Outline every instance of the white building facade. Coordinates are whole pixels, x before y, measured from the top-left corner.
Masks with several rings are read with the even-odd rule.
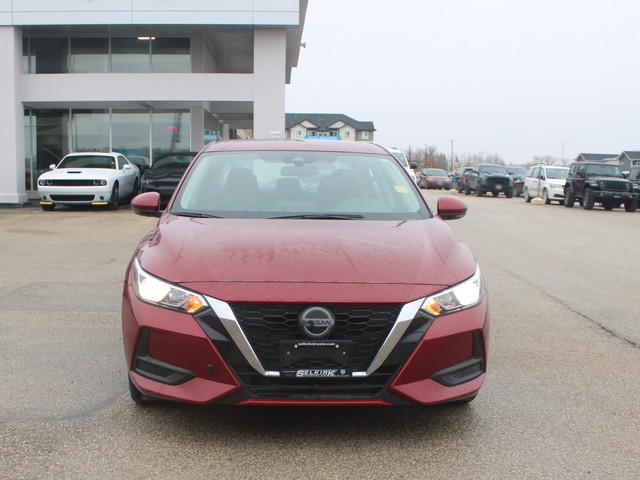
[[[0,0],[0,100],[0,144],[3,148],[0,160],[0,204],[20,204],[37,197],[36,177],[66,154],[75,151],[119,151],[130,157],[151,161],[158,154],[173,151],[198,150],[211,140],[234,138],[238,130],[251,130],[255,138],[281,137],[285,135],[285,84],[289,82],[292,68],[297,65],[307,0],[55,0]]]

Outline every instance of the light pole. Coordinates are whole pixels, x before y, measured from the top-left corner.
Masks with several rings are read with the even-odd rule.
[[[454,159],[453,155],[454,149],[453,144],[454,146],[454,140],[452,139],[450,139],[451,145],[451,156],[450,160],[449,171],[453,171]]]

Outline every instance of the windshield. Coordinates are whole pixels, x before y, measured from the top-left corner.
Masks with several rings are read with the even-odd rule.
[[[547,168],[546,170],[546,174],[547,178],[552,179],[566,179],[568,175],[569,169],[567,168]]]
[[[112,169],[116,169],[116,163],[115,158],[108,156],[86,155],[80,155],[63,158],[56,168],[93,168]]]
[[[479,172],[486,173],[496,173],[505,174],[507,173],[504,166],[498,165],[480,165],[479,168]]]
[[[444,170],[440,169],[428,169],[426,172],[427,175],[436,176],[447,176],[446,172]]]
[[[407,159],[405,155],[402,151],[394,150],[390,152],[392,153],[392,154],[404,167],[409,168],[409,164]]]
[[[527,169],[523,167],[506,167],[506,169],[509,174],[522,175],[526,175],[527,171]]]
[[[605,176],[618,177],[622,178],[623,176],[621,171],[618,165],[614,164],[601,164],[590,164],[586,166],[586,175],[594,175]]]
[[[194,156],[176,155],[172,156],[164,157],[155,161],[151,168],[154,170],[158,170],[162,169],[166,170],[170,169],[185,170],[189,165],[193,159]]]
[[[177,195],[171,210],[172,214],[241,218],[272,218],[279,217],[312,218],[353,218],[406,220],[429,218],[431,215],[424,201],[404,171],[391,156],[341,153],[337,152],[310,152],[250,151],[246,152],[214,152],[201,155],[190,170]]]

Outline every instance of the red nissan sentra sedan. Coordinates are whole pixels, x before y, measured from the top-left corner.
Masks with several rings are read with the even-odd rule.
[[[434,213],[402,166],[387,150],[374,144],[326,141],[267,140],[222,142],[206,146],[193,161],[162,215],[157,192],[142,193],[131,202],[135,213],[160,217],[157,227],[140,242],[127,269],[123,297],[123,336],[131,396],[139,404],[155,398],[202,404],[271,405],[409,405],[451,402],[466,403],[475,397],[485,378],[489,324],[487,292],[478,265],[468,246],[457,241],[445,221],[464,217],[467,205],[455,197],[441,196]]]

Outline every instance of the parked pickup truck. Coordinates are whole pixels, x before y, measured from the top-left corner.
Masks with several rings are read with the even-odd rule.
[[[508,198],[512,198],[514,194],[514,183],[513,179],[507,172],[503,165],[495,164],[480,164],[475,168],[465,172],[465,194],[469,196],[472,191],[478,196],[482,196],[485,193],[491,192],[493,196],[498,196],[501,192]]]
[[[576,162],[571,165],[564,189],[564,203],[566,207],[573,208],[575,201],[580,202],[584,209],[591,210],[596,203],[600,203],[605,210],[611,210],[624,204],[626,212],[636,212],[639,194],[634,190],[632,182],[625,178],[617,164],[593,162]]]

